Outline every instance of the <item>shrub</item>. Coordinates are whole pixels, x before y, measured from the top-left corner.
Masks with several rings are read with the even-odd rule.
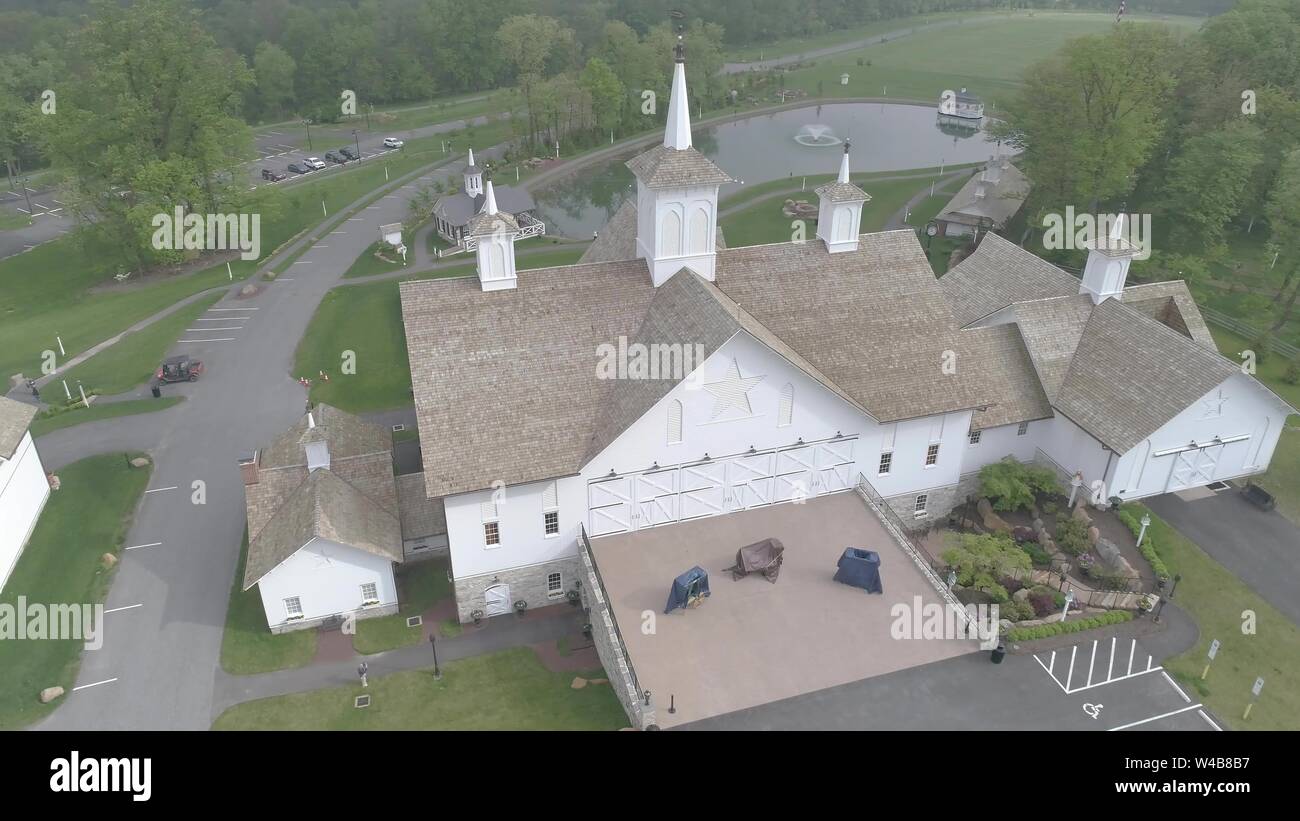
[[[1026,571],[1031,567],[1029,556],[1008,537],[1001,534],[960,534],[956,540],[958,545],[942,552],[941,559],[956,571],[959,584],[988,592],[998,602],[1007,601],[1008,593],[999,581],[1017,570]]]
[[[1294,385],[1300,384],[1300,359],[1295,360],[1291,360],[1286,370],[1280,379],[1287,384]]]
[[[1167,579],[1171,576],[1167,567],[1159,556],[1155,547],[1150,529],[1142,541],[1138,546],[1140,552],[1150,565],[1154,574],[1160,579]],[[1141,532],[1140,516],[1125,507],[1119,511],[1118,515],[1120,519],[1133,534],[1135,539]],[[1143,507],[1138,510],[1145,510]]]
[[[1036,612],[1029,602],[1012,600],[998,606],[1000,618],[1015,622],[1035,618]]]
[[[980,493],[989,498],[995,510],[1006,511],[1029,508],[1040,493],[1058,493],[1060,488],[1054,473],[1048,469],[1022,463],[1008,456],[1000,461],[983,467],[979,473]]]
[[[1045,566],[1051,564],[1051,556],[1041,545],[1036,542],[1022,542],[1019,547],[1028,554],[1033,565],[1040,566]]]
[[[1041,507],[1042,513],[1047,516],[1055,515],[1058,512],[1059,508],[1058,504],[1054,501],[1049,499],[1049,500],[1044,501]]]
[[[1028,599],[1028,602],[1037,618],[1042,618],[1054,612],[1057,612],[1059,608],[1050,593],[1031,593]]]
[[[1007,637],[1013,641],[1026,641],[1059,635],[1070,634],[1129,621],[1134,616],[1128,611],[1116,610],[1090,618],[1010,630]]]
[[[1063,551],[1073,556],[1079,556],[1089,548],[1087,527],[1083,522],[1070,516],[1058,520],[1055,536],[1056,543]]]

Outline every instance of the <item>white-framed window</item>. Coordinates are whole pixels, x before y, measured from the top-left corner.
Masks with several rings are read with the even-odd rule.
[[[1019,424],[1017,432],[1017,436],[1023,436],[1027,434],[1029,426],[1029,422],[1026,421]]]
[[[793,405],[793,387],[792,383],[787,383],[782,389],[780,397],[778,413],[778,427],[788,426],[792,423]]]
[[[304,614],[302,608],[300,598],[295,596],[283,599],[288,619],[302,618]]]
[[[487,522],[483,524],[485,547],[498,547],[500,544],[499,522]]]
[[[892,452],[883,452],[880,457],[878,474],[881,475],[886,475],[890,473],[892,465]]]
[[[976,445],[980,443],[982,431],[980,430],[971,430],[968,435],[970,445]]]
[[[543,513],[544,521],[544,535],[547,537],[555,536],[559,534],[558,511],[549,511]]]
[[[363,604],[376,603],[380,600],[377,593],[377,583],[365,583],[360,586]]]
[[[928,494],[920,494],[915,497],[914,506],[914,516],[918,518],[926,515],[928,502]]]
[[[925,467],[936,466],[938,457],[940,445],[938,444],[932,444],[928,446],[925,462]]]
[[[673,399],[669,403],[668,408],[667,431],[667,444],[677,444],[682,442],[683,412],[682,403],[678,400]]]
[[[548,597],[554,597],[563,595],[562,573],[558,572],[553,572],[548,574],[547,581],[547,587]]]

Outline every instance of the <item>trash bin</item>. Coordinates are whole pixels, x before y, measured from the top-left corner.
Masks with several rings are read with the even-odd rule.
[[[997,646],[991,652],[990,660],[993,664],[1001,664],[1006,653],[1006,647],[1003,642],[999,642]]]
[[[151,393],[154,398],[161,398],[161,390],[159,385],[155,384],[151,388]]]

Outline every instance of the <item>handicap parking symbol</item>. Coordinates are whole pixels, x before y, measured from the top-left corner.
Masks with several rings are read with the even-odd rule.
[[[1083,711],[1090,717],[1097,720],[1104,705],[1100,704],[1085,703],[1082,706]]]

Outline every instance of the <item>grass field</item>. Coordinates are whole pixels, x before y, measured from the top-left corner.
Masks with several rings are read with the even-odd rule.
[[[124,454],[116,453],[87,458],[60,469],[61,489],[52,493],[30,539],[0,596],[0,602],[15,606],[19,595],[25,596],[29,604],[92,604],[102,602],[114,571],[104,568],[100,558],[106,553],[117,555],[128,526],[152,469],[131,469]],[[31,640],[0,640],[0,729],[19,729],[45,716],[71,695],[85,642],[78,640]],[[67,694],[45,706],[38,701],[41,689],[61,685]]]
[[[379,258],[376,255],[381,243],[377,241],[369,246],[354,262],[345,273],[343,279],[369,276],[401,270],[404,266],[400,262],[392,263]]]
[[[1034,62],[1052,55],[1069,38],[1108,31],[1114,24],[1114,14],[1090,13],[1019,12],[1012,14],[962,15],[968,22],[959,27],[940,28],[868,48],[847,51],[817,60],[814,66],[789,72],[785,78],[785,89],[801,88],[813,96],[819,92],[828,97],[885,96],[937,101],[943,90],[964,87],[992,104],[1017,91],[1023,71]],[[1172,17],[1165,23],[1185,31],[1194,30],[1202,21],[1197,18]],[[842,72],[850,75],[849,85],[839,84]]]
[[[442,667],[442,680],[435,680],[432,669],[402,672],[370,679],[368,688],[348,685],[259,700],[234,706],[217,718],[213,730],[614,730],[627,726],[627,720],[609,685],[592,685],[576,690],[570,687],[574,673],[550,673],[529,648],[518,648],[448,663]],[[354,697],[363,694],[371,696],[370,707],[355,709]],[[589,671],[586,676],[605,677],[602,671]]]
[[[804,199],[816,206],[818,196],[811,189],[801,194],[779,194],[756,202],[741,210],[722,218],[721,225],[729,247],[789,242],[792,238],[793,220],[782,213],[782,204],[787,198]],[[863,209],[861,228],[862,233],[882,230],[891,216],[905,205],[912,196],[930,184],[924,178],[868,183],[865,188],[872,198]],[[805,220],[805,239],[812,240],[816,234],[816,219]]]
[[[1233,729],[1300,730],[1300,629],[1200,548],[1152,513],[1151,539],[1171,573],[1182,575],[1175,592],[1175,601],[1194,618],[1201,632],[1196,646],[1180,656],[1166,660],[1163,666]],[[1242,720],[1255,678],[1263,676],[1267,685],[1249,720]],[[1207,680],[1200,680],[1210,642],[1216,639],[1222,643]],[[1254,614],[1256,631],[1251,635],[1242,630],[1246,611]]]
[[[38,437],[60,429],[89,422],[163,410],[173,406],[183,401],[183,397],[164,397],[159,399],[131,400],[111,403],[95,402],[88,409],[79,403],[72,409],[47,416],[39,415],[30,426],[30,432],[33,437]]]
[[[303,666],[311,661],[316,651],[317,631],[309,629],[289,632],[277,635],[271,633],[268,628],[259,589],[255,586],[246,591],[242,590],[249,537],[245,533],[238,564],[231,590],[221,650],[221,666],[226,672],[236,675],[246,675]]]
[[[31,216],[17,212],[11,212],[7,210],[0,210],[0,231],[14,230],[26,227],[31,225],[32,221]]]
[[[324,402],[354,413],[382,410],[410,404],[410,373],[400,307],[399,280],[388,280],[383,282],[334,288],[325,295],[297,348],[293,375],[307,375],[314,380],[311,390],[311,401]],[[517,266],[520,270],[573,263],[582,255],[582,247],[560,247],[556,249],[518,255]],[[414,274],[406,279],[443,278],[474,275],[474,263],[468,260],[465,265]],[[343,374],[339,371],[344,350],[356,354],[356,374]],[[328,382],[315,379],[320,370],[331,376]]]
[[[127,336],[117,343],[62,374],[61,378],[74,388],[79,381],[87,390],[106,396],[125,392],[151,379],[159,364],[169,350],[207,309],[223,297],[223,293],[216,293],[199,299],[156,322]]]
[[[357,621],[357,631],[353,638],[353,647],[361,654],[373,654],[422,641],[422,627],[407,627],[406,619],[423,613],[436,603],[452,595],[451,585],[447,578],[448,562],[439,558],[409,564],[399,569],[396,579],[401,607],[399,613],[389,616]]]

